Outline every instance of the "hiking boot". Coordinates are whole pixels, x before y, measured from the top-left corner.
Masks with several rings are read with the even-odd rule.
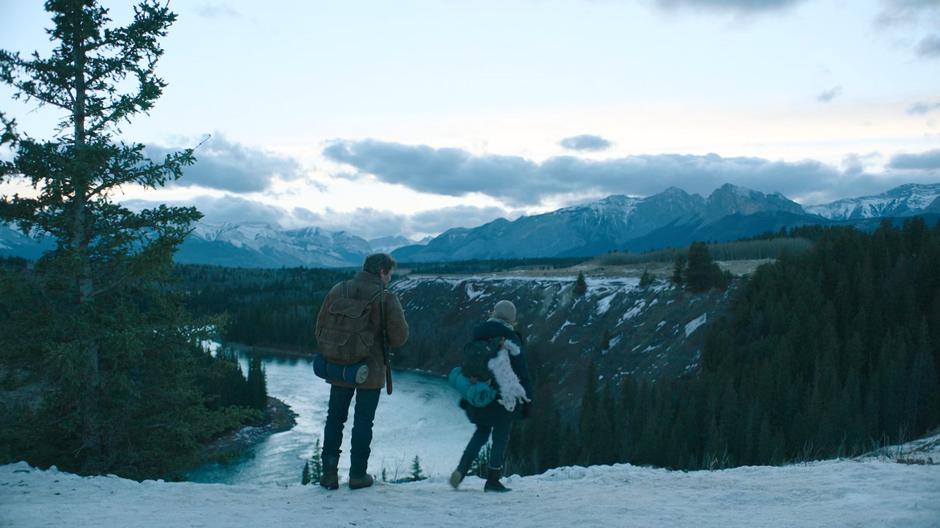
[[[484,487],[484,492],[507,492],[512,490],[506,487],[499,481],[501,474],[501,468],[496,469],[488,468],[487,473],[487,480]]]
[[[457,489],[464,478],[464,474],[459,470],[455,470],[451,475],[449,480],[449,484],[455,489]]]
[[[356,475],[350,474],[349,481],[349,486],[352,490],[370,487],[374,484],[374,479],[370,474]]]
[[[338,471],[335,467],[331,469],[324,469],[319,482],[320,486],[328,490],[337,490],[339,486]]]

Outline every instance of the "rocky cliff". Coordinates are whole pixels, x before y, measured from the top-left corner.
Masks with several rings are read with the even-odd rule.
[[[694,371],[699,364],[705,327],[726,309],[738,283],[727,291],[693,295],[674,287],[662,278],[641,289],[638,276],[587,277],[587,291],[580,296],[575,293],[576,276],[504,275],[485,276],[412,276],[396,282],[392,288],[401,298],[411,329],[410,341],[395,353],[395,364],[400,367],[419,369],[443,375],[457,364],[462,346],[469,338],[473,326],[485,319],[495,303],[502,298],[516,303],[519,315],[518,329],[526,338],[530,368],[540,381],[557,385],[556,395],[561,405],[579,402],[588,366],[593,362],[596,367],[599,385],[617,381],[625,375],[633,375],[649,379],[674,378]]]

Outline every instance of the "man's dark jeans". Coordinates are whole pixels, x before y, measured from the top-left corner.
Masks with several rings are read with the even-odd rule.
[[[328,413],[324,433],[324,440],[322,452],[322,462],[325,469],[337,468],[344,426],[348,417],[349,407],[355,393],[356,400],[351,441],[351,465],[350,474],[360,476],[366,474],[370,452],[373,422],[380,395],[380,389],[355,389],[333,385],[331,388]]]

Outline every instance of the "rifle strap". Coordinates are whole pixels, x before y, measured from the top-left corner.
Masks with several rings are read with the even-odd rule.
[[[386,390],[387,394],[391,395],[393,390],[392,386],[391,369],[388,347],[387,336],[387,323],[385,311],[385,288],[383,284],[380,290],[379,308],[381,333],[381,343],[383,355],[383,360],[386,371]]]
[[[387,334],[387,323],[385,315],[385,288],[381,287],[379,292],[372,298],[374,299],[379,298],[380,327],[382,335],[383,343],[383,348],[385,345],[384,339],[385,341]]]

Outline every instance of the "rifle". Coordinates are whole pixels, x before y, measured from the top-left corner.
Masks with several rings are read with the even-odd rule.
[[[391,395],[393,390],[393,386],[390,362],[390,355],[388,343],[387,328],[387,323],[385,315],[385,289],[383,285],[380,301],[379,312],[380,310],[381,342],[385,369],[386,387],[387,394]]]

